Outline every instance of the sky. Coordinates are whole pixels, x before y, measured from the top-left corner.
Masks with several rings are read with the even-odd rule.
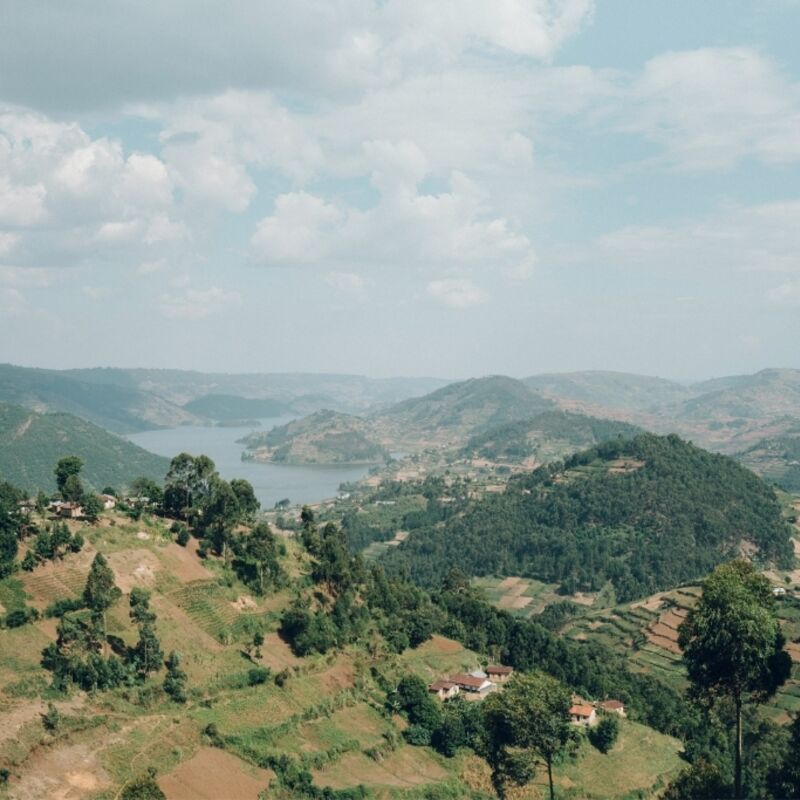
[[[798,0],[435,0],[230,0],[224,3],[205,0],[4,0],[0,30],[0,361],[53,368],[88,366],[163,367],[231,372],[325,372],[446,377],[610,369],[686,380],[753,371],[770,366],[800,367],[800,65]]]

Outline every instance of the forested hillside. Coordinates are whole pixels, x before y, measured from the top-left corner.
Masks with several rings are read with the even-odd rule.
[[[474,435],[465,446],[465,451],[487,458],[522,459],[533,456],[540,462],[554,460],[578,449],[584,449],[617,436],[631,437],[641,433],[642,429],[628,423],[559,411],[546,411],[530,419],[504,424]]]
[[[740,462],[769,481],[775,483],[787,492],[800,492],[800,424],[792,428],[784,435],[764,439],[736,456]]]
[[[207,394],[190,401],[183,406],[189,413],[219,421],[229,421],[284,416],[292,413],[292,409],[285,403],[269,398],[253,398],[224,394]]]
[[[386,565],[393,570],[406,570],[420,583],[432,585],[455,566],[470,575],[523,575],[561,584],[564,592],[595,591],[611,580],[620,600],[630,599],[698,578],[741,550],[756,551],[759,557],[786,565],[793,560],[790,533],[772,489],[729,457],[708,453],[672,435],[666,437],[644,434],[630,440],[617,439],[570,457],[566,462],[545,467],[511,480],[505,493],[468,504],[461,514],[452,514],[444,525],[415,530],[406,542],[386,555]]]
[[[46,491],[55,491],[56,483],[53,467],[60,458],[73,455],[81,458],[84,463],[83,478],[98,491],[107,485],[122,487],[137,477],[146,476],[161,482],[169,464],[168,460],[147,451],[86,421],[68,414],[38,414],[18,406],[0,404],[0,478],[31,491],[41,488]]]

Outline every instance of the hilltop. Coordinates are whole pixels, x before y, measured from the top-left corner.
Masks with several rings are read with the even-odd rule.
[[[0,402],[20,405],[38,412],[57,411],[75,415],[116,433],[126,434],[159,427],[168,427],[202,422],[197,417],[179,406],[155,394],[129,386],[84,382],[59,371],[27,368],[4,364],[0,368]]]
[[[410,571],[412,578],[426,585],[435,584],[454,566],[468,575],[520,575],[560,584],[563,592],[596,591],[610,581],[619,599],[631,599],[695,579],[742,551],[758,553],[758,558],[786,565],[794,560],[789,529],[773,490],[731,458],[706,452],[672,435],[665,437],[643,434],[633,439],[617,439],[571,456],[566,460],[511,479],[504,493],[464,504],[461,514],[452,512],[446,524],[417,529],[401,544],[383,557],[388,568]]]
[[[521,382],[505,376],[490,376],[451,384],[422,397],[405,400],[371,416],[375,423],[396,441],[443,442],[452,445],[474,434],[499,425],[533,417],[543,411],[555,408],[555,403],[530,390]]]
[[[121,487],[130,484],[136,477],[145,476],[161,482],[169,465],[168,459],[153,454],[80,418],[64,413],[40,414],[18,406],[0,404],[0,478],[31,491],[41,489],[51,493],[57,487],[52,469],[60,458],[71,455],[79,456],[85,463],[83,477],[96,491],[107,485]]]
[[[322,410],[300,420],[293,421],[265,432],[253,433],[241,440],[249,448],[245,456],[251,460],[290,464],[370,464],[385,461],[390,455],[374,438],[374,431],[370,423],[358,417],[329,410]]]

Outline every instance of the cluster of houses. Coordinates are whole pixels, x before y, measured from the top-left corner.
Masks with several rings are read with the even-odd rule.
[[[463,691],[474,697],[481,698],[496,690],[498,686],[508,680],[513,673],[513,668],[500,665],[488,665],[485,670],[477,669],[467,673],[454,674],[448,678],[435,681],[428,685],[428,691],[442,700],[450,699]]]
[[[66,519],[81,519],[84,515],[83,508],[79,503],[60,500],[51,500],[47,506],[47,511],[56,516]],[[117,498],[109,494],[100,494],[98,497],[102,504],[104,510],[111,510],[116,506]],[[19,506],[20,512],[25,515],[30,515],[36,509],[36,500],[34,499],[20,501]]]
[[[598,721],[598,711],[611,714],[612,713],[622,717],[626,717],[626,712],[624,704],[620,700],[614,699],[605,700],[598,703],[591,703],[578,696],[573,695],[572,700],[572,704],[569,710],[570,720],[574,725],[589,727],[594,726]]]

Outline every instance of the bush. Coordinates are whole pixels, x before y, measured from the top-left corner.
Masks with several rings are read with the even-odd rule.
[[[150,770],[146,775],[138,777],[126,785],[122,792],[119,796],[121,800],[166,800],[166,796],[159,787],[155,780],[155,776],[154,771]]]
[[[190,537],[189,530],[185,527],[181,527],[177,534],[176,540],[179,545],[184,547],[188,544]]]
[[[66,613],[82,609],[84,605],[82,598],[70,599],[63,598],[55,601],[44,609],[44,616],[48,618],[55,617],[61,617]]]
[[[618,736],[620,724],[617,715],[603,715],[596,726],[588,730],[588,737],[591,743],[602,753],[608,753],[612,748]]]
[[[39,618],[39,614],[37,610],[33,608],[24,608],[22,609],[16,609],[5,615],[4,622],[5,626],[9,628],[14,628],[21,627],[26,624]]]
[[[410,725],[403,733],[404,738],[409,744],[417,746],[428,746],[431,742],[431,731],[423,725],[416,724],[414,725]]]
[[[270,671],[268,668],[260,667],[256,667],[249,670],[248,675],[248,684],[251,686],[260,685],[266,683],[270,676]]]

